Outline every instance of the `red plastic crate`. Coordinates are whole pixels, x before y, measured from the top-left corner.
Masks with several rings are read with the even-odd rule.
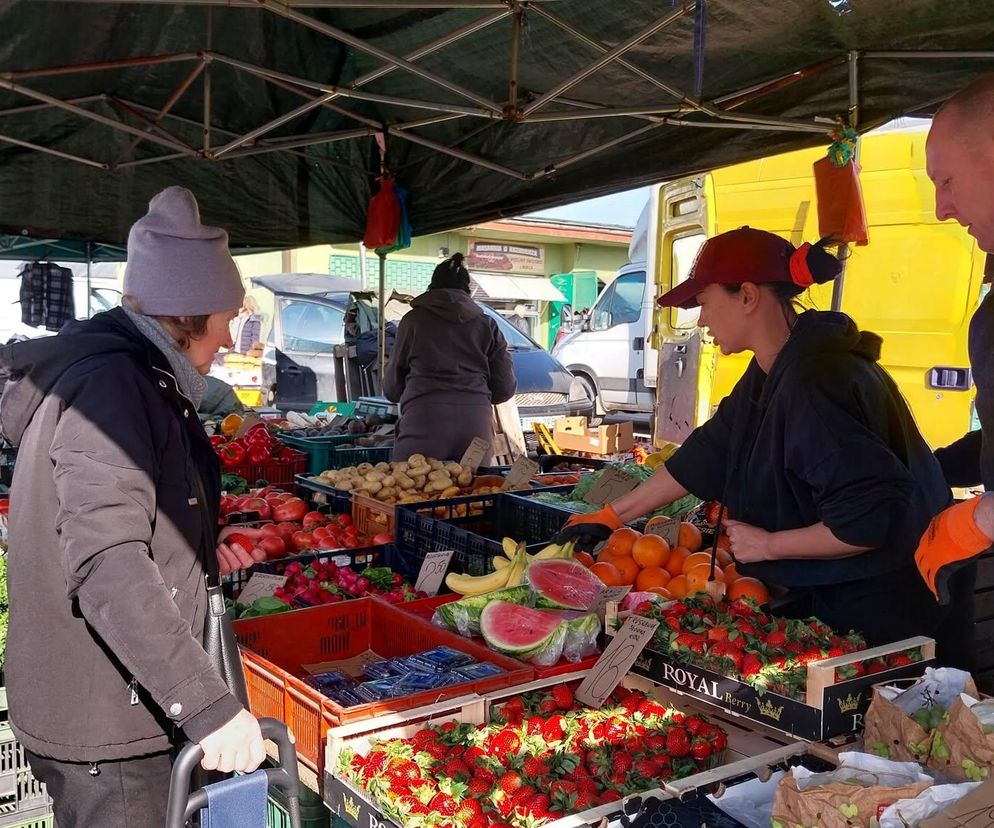
[[[263,479],[272,485],[292,485],[295,481],[295,475],[307,472],[308,455],[301,452],[295,452],[295,456],[288,461],[273,462],[262,464],[244,464],[232,466],[222,466],[222,473],[238,475],[246,480],[251,487],[258,480]]]
[[[496,653],[481,644],[406,613],[391,604],[367,598],[300,611],[238,621],[233,626],[241,648],[251,710],[258,716],[271,716],[285,722],[295,734],[299,760],[323,777],[324,743],[328,728],[349,722],[369,719],[384,713],[406,710],[469,693],[484,693],[530,681],[534,676],[534,668]],[[350,659],[370,650],[383,657],[406,656],[444,644],[470,654],[479,661],[490,661],[506,671],[492,678],[444,687],[397,699],[343,708],[302,681],[303,665]]]
[[[434,615],[436,608],[444,604],[459,599],[460,595],[449,593],[394,605],[403,612],[430,621]],[[547,667],[532,666],[534,670],[536,679],[541,679],[561,675],[592,668],[599,657],[599,653],[577,662],[571,662],[563,658],[554,665]],[[482,646],[487,647],[482,638],[475,637],[470,640]]]

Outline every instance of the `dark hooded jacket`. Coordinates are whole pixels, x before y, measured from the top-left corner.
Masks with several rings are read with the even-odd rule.
[[[516,390],[516,379],[506,340],[494,320],[487,316],[466,291],[455,289],[432,289],[412,301],[412,308],[401,320],[383,383],[385,395],[391,400],[400,402],[402,408],[427,397],[435,404],[499,404],[511,398]]]
[[[232,718],[241,708],[213,667],[202,645],[206,610],[205,555],[214,554],[220,482],[218,463],[191,401],[181,393],[164,355],[140,334],[121,309],[64,328],[59,336],[11,345],[0,350],[0,364],[12,375],[0,403],[0,422],[5,437],[20,448],[12,485],[8,567],[10,616],[5,672],[12,723],[17,736],[30,751],[64,761],[110,761],[169,749],[180,729],[197,742]]]
[[[823,522],[840,541],[872,549],[854,557],[832,560],[778,560],[740,566],[740,572],[789,587],[835,584],[870,578],[913,565],[913,554],[930,518],[952,502],[940,468],[916,426],[909,409],[890,376],[878,364],[881,340],[875,334],[860,332],[849,317],[841,313],[809,311],[801,315],[767,377],[754,358],[742,378],[707,423],[697,429],[665,465],[680,484],[699,497],[724,501],[732,518],[772,532],[802,528]]]

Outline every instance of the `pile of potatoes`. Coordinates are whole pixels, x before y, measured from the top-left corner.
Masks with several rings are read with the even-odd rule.
[[[360,494],[389,505],[422,502],[428,500],[451,498],[467,493],[473,482],[473,471],[454,462],[446,462],[415,453],[407,461],[390,463],[382,462],[374,465],[367,463],[352,467],[322,472],[318,479],[322,482],[335,488]]]

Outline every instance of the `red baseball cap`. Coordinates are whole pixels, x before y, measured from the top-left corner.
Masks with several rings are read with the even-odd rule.
[[[747,227],[742,227],[714,237],[706,241],[699,252],[687,280],[658,298],[657,304],[664,307],[694,308],[698,306],[697,295],[710,284],[737,285],[750,282],[758,284],[785,281],[808,287],[814,282],[805,260],[809,244],[796,248],[788,241],[772,233]]]

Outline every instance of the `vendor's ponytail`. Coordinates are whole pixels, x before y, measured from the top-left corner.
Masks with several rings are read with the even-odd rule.
[[[463,263],[464,259],[463,254],[458,252],[437,265],[433,273],[429,289],[459,289],[470,293],[470,274]]]
[[[813,284],[824,284],[838,277],[842,271],[842,262],[824,248],[831,241],[830,237],[824,237],[814,244],[804,243],[791,255],[789,264],[792,282],[802,288],[806,288]]]

